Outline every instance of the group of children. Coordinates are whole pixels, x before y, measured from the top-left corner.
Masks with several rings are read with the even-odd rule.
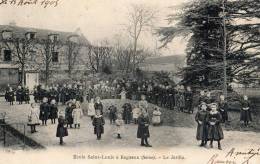
[[[123,125],[132,124],[130,123],[138,124],[138,133],[137,137],[141,139],[141,146],[149,145],[147,139],[150,135],[148,126],[149,128],[150,121],[147,109],[148,109],[148,102],[145,95],[141,95],[140,100],[137,104],[131,104],[126,101],[127,97],[127,93],[123,90],[120,95],[121,99],[124,103],[122,107],[119,109],[114,105],[109,106],[107,110],[105,111],[100,97],[90,98],[87,104],[87,115],[91,118],[94,129],[94,133],[99,141],[104,131],[105,120],[104,116],[107,112],[111,126],[115,124],[115,132],[120,140],[123,129]],[[83,109],[81,107],[81,101],[74,98],[69,100],[66,104],[67,105],[64,112],[62,110],[58,110],[58,103],[55,98],[51,99],[48,97],[43,97],[38,111],[36,103],[31,104],[30,112],[28,118],[28,124],[31,128],[31,133],[36,133],[36,126],[41,124],[47,127],[47,122],[50,118],[52,124],[55,124],[58,118],[58,123],[56,136],[60,138],[60,144],[63,144],[63,137],[68,135],[68,131],[67,128],[72,128],[72,124],[76,128],[80,128],[81,123],[81,119],[84,113]],[[220,141],[224,138],[223,131],[220,124],[229,122],[228,111],[228,104],[223,94],[220,96],[218,101],[211,98],[210,92],[201,91],[199,99],[199,104],[198,111],[194,119],[198,122],[196,139],[201,140],[200,146],[206,146],[208,141],[210,143],[210,147],[213,147],[213,141],[218,141],[218,148],[221,149],[221,145]],[[247,96],[244,96],[241,102],[241,107],[240,120],[247,127],[252,120],[250,103]],[[23,101],[29,102],[29,93],[26,88],[21,88],[19,85],[16,94],[17,99],[21,105]],[[155,108],[152,113],[152,117],[151,121],[154,126],[161,124],[161,116],[162,114],[159,108]],[[13,93],[12,88],[10,86],[6,97],[9,102],[8,94]]]
[[[24,102],[28,104],[29,104],[30,100],[30,96],[29,89],[28,87],[24,87],[18,86],[16,91],[14,91],[12,87],[11,88],[9,84],[8,85],[5,91],[5,100],[11,104],[9,105],[14,105],[14,101],[18,102],[18,104],[22,104]]]
[[[198,125],[197,126],[197,130],[196,139],[201,141],[200,147],[201,146],[207,147],[207,142],[210,141],[210,148],[213,148],[213,141],[217,141],[218,145],[218,149],[222,150],[220,141],[224,138],[223,130],[222,129],[221,124],[229,121],[228,114],[228,106],[226,101],[224,95],[220,95],[220,101],[217,103],[211,101],[207,101],[207,99],[202,97],[200,97],[200,103],[198,108],[198,112],[196,114],[195,119]],[[247,127],[252,120],[250,102],[249,104],[248,98],[245,94],[241,103],[240,121],[243,122],[246,127]]]

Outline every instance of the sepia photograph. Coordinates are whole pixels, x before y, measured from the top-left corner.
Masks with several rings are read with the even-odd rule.
[[[17,164],[48,164],[54,163],[73,164],[93,163],[104,164],[108,163],[119,164],[137,163],[194,164],[260,164],[260,0],[255,0],[0,0],[0,163]]]

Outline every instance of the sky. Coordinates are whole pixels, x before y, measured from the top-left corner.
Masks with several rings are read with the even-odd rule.
[[[80,28],[82,32],[89,41],[93,43],[103,40],[111,40],[116,35],[122,35],[126,34],[125,25],[127,22],[127,13],[130,9],[131,4],[143,4],[156,10],[157,12],[156,27],[166,26],[167,24],[166,18],[168,14],[171,14],[175,10],[168,8],[171,6],[177,6],[182,4],[185,0],[37,0],[37,5],[29,5],[21,6],[6,4],[0,4],[0,24],[8,24],[13,21],[19,26],[39,28],[63,31],[74,31],[78,28]],[[167,48],[161,50],[162,55],[176,55],[183,54],[186,46],[186,40],[177,37]],[[154,49],[156,45],[160,46],[160,42],[158,41],[158,37],[150,35],[149,33],[146,33],[141,36],[141,43],[147,47]],[[45,8],[41,4],[42,1],[46,2],[49,1],[54,1],[53,4]],[[58,1],[58,5],[54,7],[56,1]],[[34,0],[26,0],[29,1],[36,1]]]

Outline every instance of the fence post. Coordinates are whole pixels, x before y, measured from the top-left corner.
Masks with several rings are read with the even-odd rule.
[[[4,148],[6,145],[6,127],[7,126],[3,125],[3,138],[4,136],[3,141],[4,139],[3,143],[4,141]]]
[[[24,128],[23,140],[24,146],[24,150],[26,146],[25,141],[25,136],[26,130],[26,126],[27,125],[23,124]]]

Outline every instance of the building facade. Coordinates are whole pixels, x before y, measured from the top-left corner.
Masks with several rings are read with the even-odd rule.
[[[79,29],[74,32],[64,32],[34,28],[20,27],[13,24],[11,25],[0,25],[0,61],[1,85],[10,83],[11,85],[24,84],[31,88],[35,85],[46,82],[46,77],[51,84],[56,79],[64,78],[64,76],[74,76],[77,74],[82,74],[87,71],[86,62],[87,61],[86,52],[87,47],[91,45],[89,42],[80,31]]]

